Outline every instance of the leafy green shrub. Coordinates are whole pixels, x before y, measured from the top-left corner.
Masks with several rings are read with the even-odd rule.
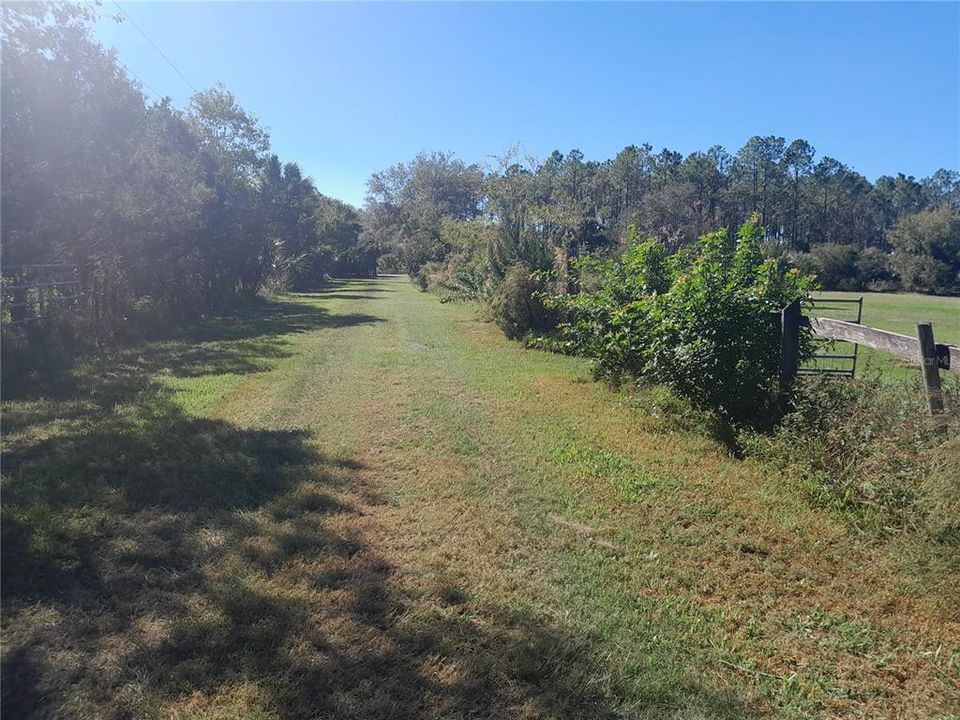
[[[426,263],[418,268],[418,269],[410,275],[413,282],[422,292],[426,292],[429,288],[431,283],[431,273],[435,270],[434,263]]]
[[[847,291],[859,289],[862,285],[860,281],[858,267],[858,251],[854,246],[836,243],[822,243],[812,247],[810,253],[817,278],[822,288],[832,290]]]
[[[508,338],[514,339],[522,337],[530,333],[542,333],[553,329],[556,324],[556,313],[544,304],[543,295],[547,288],[545,281],[526,264],[518,262],[509,266],[493,297],[491,304],[495,320]]]
[[[954,280],[954,277],[960,278],[960,274],[954,273],[948,264],[928,255],[912,254],[895,255],[895,261],[898,274],[901,278],[904,289],[915,292],[949,295],[960,293],[960,279]]]
[[[868,247],[860,250],[857,262],[857,270],[859,283],[862,288],[877,292],[889,292],[897,290],[899,286],[890,264],[890,255],[875,247]]]
[[[899,387],[872,380],[813,377],[800,382],[794,397],[794,411],[785,416],[773,435],[744,433],[740,442],[748,453],[770,462],[807,490],[817,503],[848,513],[863,527],[878,529],[906,526],[924,527],[938,541],[960,544],[960,491],[953,471],[960,459],[960,417],[956,410],[958,397],[948,398],[953,414],[933,420],[925,410],[922,391],[915,387]]]
[[[473,265],[466,265],[456,268],[451,275],[440,278],[437,282],[437,286],[447,293],[441,298],[441,302],[446,302],[452,300],[487,300],[490,286],[484,273]]]
[[[548,302],[566,316],[561,331],[568,350],[594,358],[597,375],[618,378],[625,375],[668,386],[672,391],[702,407],[717,411],[725,421],[755,425],[770,424],[776,415],[777,385],[780,363],[780,338],[775,317],[784,306],[806,294],[811,279],[779,260],[763,258],[761,228],[756,217],[741,228],[734,242],[725,231],[705,235],[694,245],[671,255],[658,241],[631,242],[620,261],[581,260],[589,264],[592,272],[605,277],[596,290],[572,296],[553,295]],[[803,338],[804,352],[809,341]]]
[[[891,265],[892,257],[878,247],[857,248],[851,245],[836,243],[822,243],[812,247],[809,253],[794,254],[793,261],[806,274],[816,276],[817,283],[822,289],[843,291],[866,290],[886,292],[899,290],[899,283]]]
[[[80,333],[76,324],[68,317],[54,315],[44,321],[11,327],[4,327],[0,333],[0,386],[6,399],[16,397],[22,394],[52,392],[57,389],[51,385],[70,382],[66,376],[77,357],[94,349],[93,335]]]

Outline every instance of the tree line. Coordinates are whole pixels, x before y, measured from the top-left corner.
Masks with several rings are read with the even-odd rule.
[[[650,144],[628,146],[608,161],[587,160],[578,149],[565,154],[555,151],[545,159],[520,158],[516,151],[507,152],[492,169],[464,163],[448,153],[424,153],[407,162],[374,174],[369,181],[364,236],[385,253],[384,261],[419,278],[424,285],[434,281],[469,285],[483,275],[497,281],[512,260],[535,267],[566,266],[583,252],[619,253],[631,228],[644,238],[655,238],[672,250],[687,246],[707,232],[726,228],[731,235],[756,213],[763,233],[765,253],[786,258],[816,276],[824,289],[906,290],[945,294],[960,294],[960,173],[944,168],[921,180],[902,174],[879,177],[875,183],[833,157],[819,157],[808,141],[756,136],[732,155],[720,146],[684,155],[667,149],[655,152]]]
[[[62,3],[5,4],[2,13],[2,261],[5,268],[61,262],[80,268],[87,300],[87,329],[103,338],[139,325],[154,327],[183,322],[225,309],[250,294],[316,287],[328,274],[373,274],[376,269],[376,251],[360,244],[361,218],[356,208],[321,194],[295,162],[282,162],[271,150],[268,130],[222,85],[195,93],[184,108],[176,108],[169,99],[149,102],[140,83],[129,75],[116,56],[91,38],[95,7]]]

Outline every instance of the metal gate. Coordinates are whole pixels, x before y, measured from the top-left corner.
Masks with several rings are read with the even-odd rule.
[[[858,344],[828,340],[818,342],[827,350],[814,354],[806,365],[798,369],[798,374],[809,375],[837,375],[854,378],[856,372],[858,352]],[[807,315],[845,321],[858,324],[862,322],[863,295],[856,298],[824,297],[808,297],[804,302]]]
[[[0,276],[0,322],[6,327],[38,321],[48,316],[51,312],[67,303],[76,303],[83,295],[78,270],[76,266],[57,264],[40,264],[36,265],[3,266]]]

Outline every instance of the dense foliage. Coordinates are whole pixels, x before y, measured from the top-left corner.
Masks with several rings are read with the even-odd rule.
[[[587,161],[581,151],[555,152],[543,160],[521,159],[511,150],[485,173],[477,166],[463,164],[448,154],[425,154],[370,178],[367,207],[375,221],[367,229],[369,240],[404,261],[396,265],[414,276],[429,263],[428,273],[443,279],[438,266],[447,265],[447,276],[457,273],[461,262],[449,258],[456,248],[444,239],[443,219],[461,222],[483,221],[494,227],[495,256],[504,251],[513,258],[496,263],[494,280],[514,258],[538,268],[545,260],[564,272],[579,254],[598,251],[619,252],[631,226],[643,237],[654,237],[671,250],[688,245],[706,233],[724,227],[731,233],[755,213],[759,216],[766,254],[788,258],[817,276],[825,289],[905,289],[937,293],[960,294],[956,268],[960,262],[960,172],[942,169],[922,180],[901,174],[881,177],[874,183],[832,157],[815,158],[815,150],[807,141],[755,136],[733,155],[718,146],[686,156],[666,149],[656,154],[650,145],[628,146],[610,161]],[[924,233],[932,215],[948,219],[933,240]]]
[[[945,205],[935,209],[927,210],[903,217],[889,233],[889,241],[894,249],[893,266],[905,289],[922,292],[926,291],[943,294],[960,294],[960,214]]]
[[[658,240],[632,241],[619,260],[593,261],[585,257],[580,264],[591,268],[597,287],[574,294],[555,294],[550,301],[569,318],[560,328],[566,349],[593,358],[598,374],[620,378],[624,374],[664,385],[699,406],[713,409],[730,421],[760,424],[775,418],[780,357],[780,334],[775,320],[780,309],[806,293],[810,279],[775,259],[765,259],[762,250],[762,229],[756,219],[743,225],[734,239],[724,230],[702,236],[694,245],[672,253]]]
[[[4,6],[2,26],[2,258],[5,271],[26,265],[61,263],[79,267],[86,295],[74,318],[91,337],[100,338],[186,321],[231,306],[237,299],[254,293],[317,286],[329,272],[375,273],[376,253],[359,244],[360,214],[353,208],[320,194],[295,163],[284,163],[271,153],[267,130],[222,86],[196,93],[185,109],[176,109],[168,99],[150,103],[116,58],[92,39],[93,5],[23,3]],[[25,308],[10,307],[14,316],[26,314]]]

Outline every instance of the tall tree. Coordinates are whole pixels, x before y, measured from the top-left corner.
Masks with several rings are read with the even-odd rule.
[[[467,165],[448,153],[435,152],[430,154],[421,153],[409,163],[400,164],[372,176],[368,182],[366,206],[368,222],[364,229],[364,240],[370,244],[398,254],[405,269],[412,274],[428,261],[442,258],[445,254],[440,232],[443,217],[466,220],[479,215],[484,175],[477,165]]]
[[[807,249],[801,245],[800,240],[803,234],[803,222],[801,212],[801,196],[803,181],[812,174],[815,150],[805,139],[795,139],[786,149],[783,156],[783,164],[789,177],[791,188],[791,204],[789,216],[787,237],[794,248]]]
[[[779,234],[782,230],[782,219],[779,215],[780,202],[784,185],[784,178],[782,162],[785,150],[785,141],[783,137],[769,136],[753,136],[736,155],[733,168],[736,183],[739,190],[740,212],[745,218],[755,211],[760,214],[761,224],[765,227],[767,234]]]

